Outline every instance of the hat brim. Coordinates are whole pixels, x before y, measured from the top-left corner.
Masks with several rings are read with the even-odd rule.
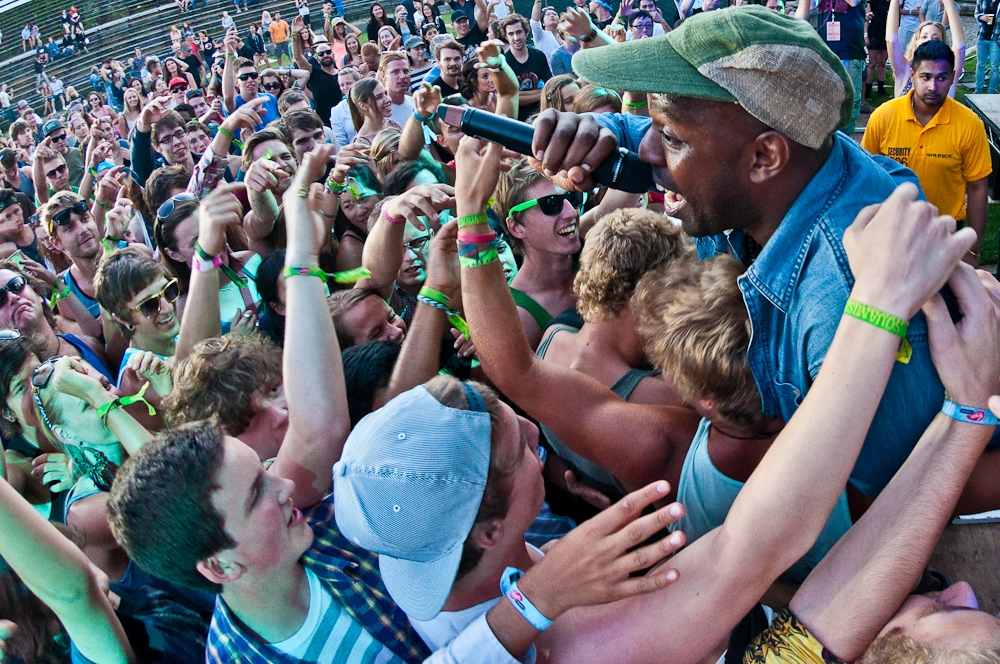
[[[379,554],[379,565],[383,580],[393,600],[410,618],[418,620],[430,620],[440,613],[454,584],[462,554],[463,546],[460,542],[454,549],[435,561],[419,562],[394,558],[383,554]]]
[[[601,47],[581,50],[573,56],[572,67],[579,76],[596,85],[625,91],[669,94],[723,101],[735,101],[735,97],[723,88],[703,75],[690,63],[678,54],[670,42],[671,33],[662,36],[642,39]]]

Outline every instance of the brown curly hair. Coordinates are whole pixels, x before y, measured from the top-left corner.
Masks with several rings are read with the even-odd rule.
[[[580,258],[581,265],[574,281],[574,291],[577,297],[577,310],[585,321],[592,322],[601,319],[614,318],[629,301],[637,283],[644,274],[671,260],[689,254],[694,246],[680,228],[661,215],[642,208],[629,208],[617,210],[601,218],[587,235],[587,240]]]
[[[261,390],[268,390],[282,380],[282,352],[274,343],[256,335],[244,338],[228,336],[203,340],[173,370],[174,389],[164,401],[165,421],[171,427],[194,421],[210,420],[218,424],[228,435],[237,436],[247,429],[254,415],[252,404],[254,395]]]

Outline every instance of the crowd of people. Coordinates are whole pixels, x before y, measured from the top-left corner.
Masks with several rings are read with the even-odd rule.
[[[171,56],[134,54],[95,66],[86,98],[60,83],[60,110],[20,107],[0,154],[0,660],[16,662],[528,663],[691,662],[919,664],[1000,662],[1000,618],[979,610],[974,587],[927,566],[951,517],[1000,509],[1000,282],[977,266],[985,228],[991,160],[983,123],[951,97],[966,51],[954,0],[895,1],[878,28],[878,2],[720,7],[712,0],[687,0],[664,13],[654,0],[609,4],[577,0],[562,13],[537,0],[526,17],[508,0],[455,0],[449,16],[432,2],[372,3],[367,27],[353,26],[329,3],[317,22],[301,0],[291,21],[236,1],[212,29],[171,26]],[[845,51],[866,26],[885,35],[897,96],[875,110],[860,142],[851,137],[878,50]],[[533,124],[531,155],[466,135],[452,117],[471,108]],[[638,188],[618,180],[625,158],[640,160]],[[933,22],[937,1],[952,30]]]

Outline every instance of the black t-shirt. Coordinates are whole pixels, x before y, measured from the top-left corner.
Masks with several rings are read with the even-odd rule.
[[[866,60],[866,54],[864,36],[864,29],[866,9],[866,2],[860,2],[856,7],[852,7],[846,0],[823,0],[819,6],[819,18],[817,28],[818,34],[840,60]],[[833,29],[829,24],[834,22],[838,24],[837,29]],[[836,36],[832,41],[830,36]]]
[[[243,46],[239,47],[237,55],[240,57],[248,59],[252,62],[254,58],[255,52],[252,46],[248,43],[244,42]]]
[[[202,88],[202,80],[200,68],[201,66],[201,61],[193,54],[181,59],[188,67],[187,73],[190,73],[194,79],[196,88]]]
[[[426,81],[433,86],[439,86],[441,90],[441,95],[443,99],[452,95],[459,94],[459,90],[450,86],[439,76],[434,79]]]
[[[519,89],[523,91],[536,90],[541,90],[546,82],[552,75],[546,57],[542,51],[528,47],[528,57],[524,64],[517,61],[512,51],[506,52],[506,59],[517,78],[519,82]],[[538,112],[540,108],[540,101],[533,104],[520,104],[518,118],[523,121],[533,114]]]
[[[317,113],[325,125],[329,126],[331,110],[344,98],[339,86],[337,74],[327,74],[313,59],[312,63],[312,72],[307,82],[308,89],[312,92]]]
[[[470,29],[467,35],[461,38],[456,38],[457,41],[465,46],[465,51],[463,61],[467,61],[475,56],[476,49],[482,42],[487,40],[487,35],[481,30],[476,22],[470,18]]]

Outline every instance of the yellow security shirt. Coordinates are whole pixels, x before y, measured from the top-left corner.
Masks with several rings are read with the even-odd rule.
[[[862,147],[873,154],[887,156],[914,171],[920,182],[928,201],[936,206],[941,214],[949,214],[959,221],[966,217],[965,195],[967,183],[988,176],[991,172],[991,157],[983,123],[974,112],[949,97],[933,118],[923,127],[917,119],[912,108],[913,89],[905,95],[882,104],[871,115],[861,143]]]

